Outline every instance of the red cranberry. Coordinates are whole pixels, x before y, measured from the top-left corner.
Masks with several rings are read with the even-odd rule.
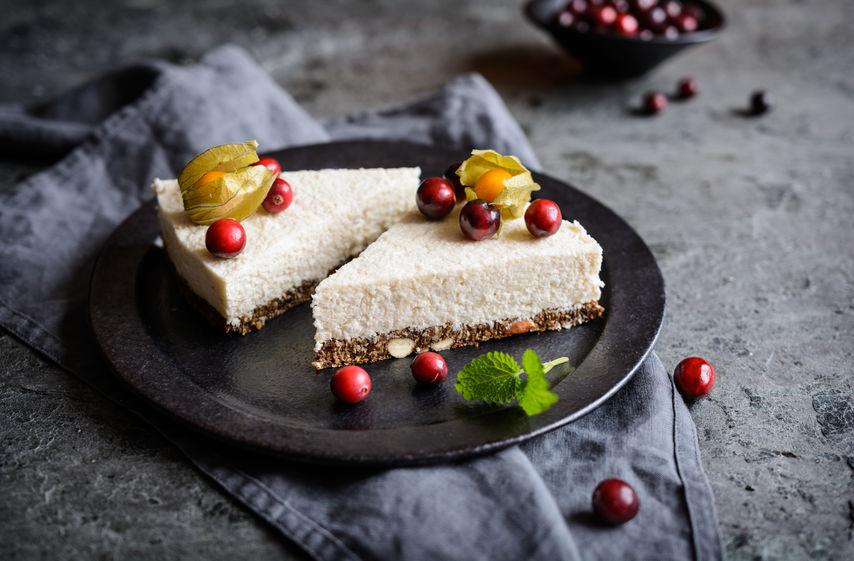
[[[556,25],[560,28],[571,28],[576,21],[576,15],[568,9],[566,9],[560,12],[559,12],[555,19]]]
[[[674,19],[675,25],[680,32],[684,33],[688,33],[696,31],[698,27],[698,22],[696,18],[687,14],[681,14]]]
[[[638,34],[639,28],[638,22],[635,17],[630,14],[624,13],[620,13],[615,22],[615,29],[618,34],[625,36],[634,36]]]
[[[423,352],[416,356],[410,366],[412,374],[415,380],[423,384],[437,384],[445,381],[448,375],[448,367],[444,358],[439,354],[435,352]]]
[[[633,9],[637,12],[645,12],[653,8],[657,4],[658,0],[633,0],[631,4]]]
[[[205,238],[206,247],[209,252],[215,256],[221,258],[232,258],[241,253],[245,246],[246,242],[246,236],[244,228],[239,221],[229,218],[223,218],[214,222],[208,227]]]
[[[269,170],[274,173],[276,177],[281,173],[282,169],[281,165],[276,159],[272,158],[261,158],[260,160],[252,165],[260,165],[265,167]]]
[[[650,30],[648,29],[644,29],[640,31],[639,36],[640,40],[648,41],[654,38],[655,34]]]
[[[644,18],[645,27],[657,34],[663,34],[667,21],[667,16],[666,12],[663,8],[656,6],[648,11]]]
[[[689,357],[682,360],[677,366],[674,372],[674,380],[679,391],[686,399],[697,399],[705,396],[709,394],[714,386],[715,380],[715,374],[714,369],[710,363],[704,359],[699,357]]]
[[[631,485],[619,479],[612,478],[603,481],[597,485],[592,497],[592,506],[595,513],[606,522],[612,525],[619,525],[627,522],[635,517],[639,510],[639,501],[636,493]]]
[[[372,384],[370,376],[363,368],[351,365],[342,368],[335,372],[331,379],[331,390],[335,397],[340,401],[349,404],[354,404],[360,402],[366,398],[372,389]]]
[[[695,4],[687,4],[683,4],[682,13],[689,15],[693,17],[699,22],[703,20],[705,15],[701,7]]]
[[[676,40],[680,35],[679,30],[675,26],[669,25],[664,30],[663,34],[667,39],[672,40]]]
[[[276,178],[271,187],[262,204],[265,210],[272,214],[278,213],[288,208],[293,200],[293,192],[289,183],[280,178]]]
[[[646,94],[644,101],[644,109],[647,114],[658,114],[666,108],[668,103],[666,96],[659,92],[651,92]]]
[[[456,172],[462,163],[463,162],[456,162],[447,168],[443,174],[445,178],[452,183],[455,193],[457,201],[465,200],[465,188]]]
[[[573,14],[573,15],[578,16],[584,15],[587,11],[589,6],[587,0],[570,0],[565,9]]]
[[[763,90],[757,90],[752,93],[750,99],[750,113],[753,115],[760,115],[769,111],[772,107],[772,103],[769,95]]]
[[[617,10],[612,5],[603,5],[593,8],[591,13],[593,22],[597,27],[608,28],[614,24],[618,14]]]
[[[618,13],[624,13],[629,12],[630,8],[628,0],[611,0],[611,5],[616,9]]]
[[[678,83],[677,90],[679,98],[686,99],[693,97],[699,93],[699,88],[697,82],[691,78],[683,78]]]
[[[463,233],[471,240],[478,241],[494,236],[497,231],[501,221],[500,213],[497,208],[482,199],[475,199],[467,203],[462,209],[460,213],[459,220],[460,227]]]
[[[551,236],[559,230],[562,224],[562,214],[558,205],[553,201],[546,199],[535,199],[526,210],[524,217],[527,228],[532,235],[539,238]]]
[[[453,209],[456,203],[456,196],[453,184],[446,179],[438,177],[431,177],[423,180],[417,191],[416,197],[417,205],[422,214],[430,219],[438,219],[443,218],[449,214]]]
[[[681,3],[674,0],[670,0],[663,3],[663,7],[667,14],[669,18],[673,19],[679,16],[682,11],[682,7]]]

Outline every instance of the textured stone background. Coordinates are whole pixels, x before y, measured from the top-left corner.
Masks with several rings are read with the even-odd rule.
[[[157,0],[126,0],[107,10],[98,0],[57,3],[1,0],[0,11],[0,103],[40,100],[111,66],[146,55],[188,62],[213,46],[232,41],[250,50],[270,73],[314,114],[325,117],[408,99],[463,71],[479,70],[499,89],[527,131],[548,172],[576,183],[626,217],[651,245],[665,273],[669,296],[669,313],[657,350],[671,368],[681,357],[695,353],[711,358],[720,376],[714,396],[693,408],[705,464],[715,492],[726,550],[732,559],[854,559],[854,410],[852,368],[854,345],[854,47],[854,4],[848,0],[724,0],[731,25],[721,40],[682,55],[642,80],[612,86],[577,79],[576,68],[519,17],[519,4],[421,0],[406,5],[390,0],[359,3],[208,0],[194,4]],[[300,555],[191,469],[175,450],[138,421],[6,335],[0,333],[0,559],[273,559]],[[630,116],[628,109],[647,88],[670,89],[682,75],[695,75],[704,91],[694,102],[677,104],[654,120]],[[754,121],[734,114],[756,86],[770,89],[778,103],[772,114]],[[7,189],[38,168],[34,163],[0,161],[0,189]]]

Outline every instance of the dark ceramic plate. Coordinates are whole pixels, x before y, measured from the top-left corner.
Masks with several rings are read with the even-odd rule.
[[[368,366],[375,388],[365,403],[350,407],[337,404],[329,391],[330,369],[317,373],[311,369],[314,330],[308,303],[267,324],[263,331],[243,337],[225,336],[213,329],[182,299],[163,250],[155,243],[159,232],[154,203],[147,203],[120,225],[105,245],[94,270],[90,290],[90,315],[95,337],[115,373],[142,396],[190,426],[235,444],[293,459],[321,462],[399,465],[453,460],[512,445],[571,422],[601,404],[631,377],[653,345],[661,325],[665,301],[662,275],[650,251],[634,230],[609,209],[579,191],[551,177],[535,174],[543,189],[538,194],[558,201],[568,218],[578,219],[603,246],[606,317],[586,325],[556,333],[523,335],[466,349],[444,352],[453,373],[481,352],[500,349],[519,357],[527,347],[535,349],[544,360],[566,355],[577,368],[569,375],[557,368],[555,390],[561,398],[548,412],[528,419],[518,408],[499,408],[464,402],[453,389],[453,377],[436,389],[416,386],[409,372],[410,359],[388,360]],[[357,141],[295,148],[271,154],[288,169],[420,166],[424,176],[439,175],[450,162],[461,159],[464,153],[402,142]]]

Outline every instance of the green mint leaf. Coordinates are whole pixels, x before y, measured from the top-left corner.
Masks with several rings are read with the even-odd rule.
[[[523,353],[522,364],[528,378],[522,383],[517,395],[517,401],[520,407],[530,416],[542,413],[549,409],[552,405],[558,401],[558,396],[549,390],[549,383],[545,375],[544,367],[535,351],[528,349]]]
[[[488,403],[507,404],[516,398],[522,384],[520,376],[521,369],[516,361],[508,354],[501,352],[490,352],[476,358],[469,363],[458,373],[455,388],[465,400],[480,400]]]

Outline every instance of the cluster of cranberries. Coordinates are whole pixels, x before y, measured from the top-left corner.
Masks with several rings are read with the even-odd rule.
[[[222,218],[212,223],[206,232],[205,241],[207,250],[216,257],[223,258],[233,258],[242,252],[246,243],[246,235],[245,230],[239,221],[229,218]],[[265,167],[277,176],[261,205],[269,214],[276,214],[288,208],[293,200],[293,191],[289,183],[278,177],[282,170],[280,163],[272,158],[263,158],[252,165],[260,165]]]
[[[337,370],[331,379],[330,385],[333,395],[340,401],[347,404],[355,404],[365,400],[372,388],[372,381],[367,371],[358,366],[350,365]],[[420,384],[429,385],[440,384],[448,378],[448,366],[444,358],[436,352],[424,352],[417,355],[410,367],[413,378]]]
[[[651,91],[644,96],[642,109],[645,114],[650,115],[654,115],[663,111],[668,105],[668,96],[660,91]],[[677,84],[675,93],[671,97],[678,100],[685,100],[695,97],[699,92],[699,87],[697,82],[693,78],[687,77],[681,79]]]
[[[695,79],[686,77],[680,80],[677,84],[675,92],[670,97],[659,91],[651,91],[646,94],[643,99],[642,112],[647,115],[656,115],[668,107],[669,99],[684,100],[692,98],[699,93],[699,87]],[[764,90],[756,90],[751,93],[747,109],[739,112],[751,117],[763,115],[772,109],[772,103],[770,97]]]
[[[696,31],[705,17],[702,7],[694,3],[675,0],[570,0],[566,5],[555,17],[554,24],[559,28],[582,32],[610,33],[628,37],[637,37],[644,40],[649,40],[657,36],[662,36],[668,39],[675,39],[684,34]]]
[[[494,169],[484,173],[472,188],[479,198],[467,202],[460,212],[459,223],[462,233],[471,240],[478,241],[493,237],[501,226],[501,215],[498,208],[492,204],[503,188],[503,182],[510,177],[510,173],[500,169]],[[429,177],[420,184],[416,194],[417,205],[422,214],[430,220],[444,219],[454,208],[457,203],[466,200],[465,188],[456,172],[462,162],[457,162],[446,168],[443,177]],[[559,230],[562,220],[562,212],[555,202],[545,199],[537,199],[527,209],[525,215],[526,226],[532,235],[539,238],[550,236]]]

